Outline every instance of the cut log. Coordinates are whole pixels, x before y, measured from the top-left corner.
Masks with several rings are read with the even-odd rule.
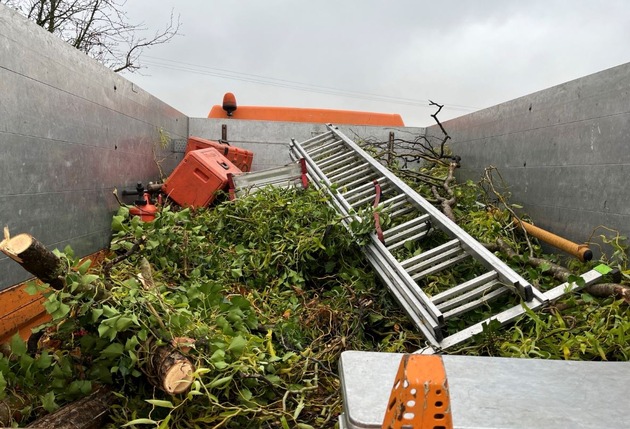
[[[4,230],[5,239],[0,243],[0,250],[12,259],[17,262],[25,269],[43,282],[49,284],[53,289],[60,290],[65,286],[65,276],[67,272],[67,268],[61,259],[56,256],[41,243],[29,234],[20,234],[14,237],[10,237],[6,227]]]
[[[154,340],[148,340],[145,352],[145,356],[140,355],[141,360],[144,360],[144,364],[141,368],[149,381],[153,385],[167,393],[172,395],[186,392],[192,384],[195,367],[188,357],[170,345],[164,345],[158,346]]]
[[[39,419],[31,423],[28,427],[42,429],[97,429],[103,427],[104,421],[108,414],[110,408],[114,401],[115,397],[108,389],[102,388],[83,398],[62,407],[58,410]]]

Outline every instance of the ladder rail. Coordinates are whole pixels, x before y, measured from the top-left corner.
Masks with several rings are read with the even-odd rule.
[[[502,281],[515,286],[527,302],[537,295],[536,299],[542,299],[541,295],[533,293],[534,288],[522,277],[516,273],[490,251],[470,236],[460,227],[453,222],[445,215],[421,196],[402,180],[373,158],[358,145],[343,134],[339,132],[337,128],[329,124],[328,129],[341,139],[375,169],[403,193],[408,195],[412,203],[431,216],[433,222],[441,227],[440,229],[461,240],[463,246],[481,263],[489,270],[496,270]]]
[[[400,179],[332,125],[327,125],[330,132],[301,144],[292,139],[289,152],[292,159],[303,158],[312,184],[328,193],[331,203],[342,216],[342,223],[349,231],[352,220],[360,219],[354,207],[369,203],[373,177],[378,179],[378,183],[389,190],[390,196],[378,205],[386,213],[415,212],[417,216],[384,232],[385,243],[381,242],[375,233],[369,234],[369,242],[363,246],[364,253],[377,274],[425,337],[429,346],[421,352],[431,353],[453,347],[482,332],[489,323],[496,320],[502,325],[512,322],[531,310],[538,310],[550,301],[580,288],[600,281],[603,275],[594,269],[582,275],[584,284],[566,283],[544,293],[534,288],[523,278]],[[449,266],[470,256],[490,271],[430,297],[426,294],[415,280]],[[446,332],[446,320],[463,314],[509,292],[521,296],[523,302],[451,334]],[[391,252],[393,246],[399,246],[409,240],[415,240],[423,228],[423,224],[446,233],[450,241],[400,262]],[[364,173],[358,181],[354,179],[358,172]],[[318,151],[315,158],[310,156],[310,151]],[[340,154],[328,150],[332,145]],[[457,254],[457,246],[461,249],[462,254]],[[329,165],[325,169],[320,164]],[[351,182],[343,184],[339,180]],[[336,146],[341,141],[343,146]]]
[[[432,325],[435,336],[440,337],[441,333],[440,329],[444,323],[444,319],[442,314],[410,276],[400,265],[400,263],[387,257],[388,252],[383,243],[379,241],[375,234],[370,235],[371,243],[365,246],[375,254],[376,258],[385,258],[395,271],[393,271],[410,292],[417,298],[420,305],[425,310],[425,322],[433,321]],[[340,194],[331,190],[331,182],[321,171],[306,152],[293,140],[292,148],[306,161],[307,169],[312,176],[320,180],[314,180],[315,185],[320,187],[320,182],[325,184],[326,190],[331,196],[337,208],[344,217],[350,217],[357,218],[356,214],[352,215],[353,210],[343,198]]]

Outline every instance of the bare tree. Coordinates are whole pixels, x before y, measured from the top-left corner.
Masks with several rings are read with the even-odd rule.
[[[0,2],[14,8],[38,25],[115,71],[127,70],[132,72],[140,69],[139,57],[145,48],[168,42],[178,33],[180,26],[179,16],[175,19],[172,10],[166,27],[154,32],[150,37],[140,35],[147,30],[142,24],[133,24],[129,22],[127,14],[124,9],[127,0],[0,0]]]

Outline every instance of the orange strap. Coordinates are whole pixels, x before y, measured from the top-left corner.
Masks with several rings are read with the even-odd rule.
[[[452,429],[453,427],[446,374],[441,357],[436,355],[425,355],[405,354],[401,360],[389,401],[382,427],[384,429],[402,429],[406,428],[423,429]]]

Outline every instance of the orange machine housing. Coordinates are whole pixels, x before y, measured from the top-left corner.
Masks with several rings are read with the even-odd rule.
[[[213,148],[217,150],[243,172],[247,172],[251,170],[254,155],[251,151],[215,141],[205,139],[198,137],[193,136],[189,137],[185,152],[187,153],[194,150]]]
[[[327,109],[259,106],[240,106],[229,115],[221,105],[214,105],[208,114],[208,118],[223,119],[257,120],[262,121],[281,121],[292,122],[325,123],[359,125],[384,126],[404,126],[404,122],[399,114],[392,114],[369,112]]]
[[[186,207],[203,207],[209,205],[215,198],[217,191],[224,189],[228,182],[228,174],[240,174],[241,170],[237,167],[214,148],[189,151],[184,158],[167,179],[162,189],[166,195],[180,205]]]

